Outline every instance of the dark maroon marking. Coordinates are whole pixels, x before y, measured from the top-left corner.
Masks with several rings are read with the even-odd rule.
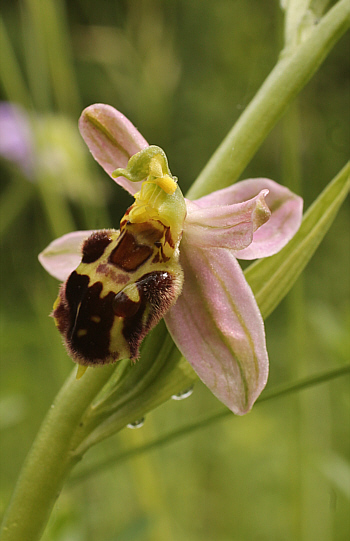
[[[129,345],[132,359],[138,357],[139,347],[144,337],[158,322],[163,316],[176,298],[178,294],[174,285],[174,278],[169,272],[152,272],[144,275],[136,284],[140,295],[139,310],[131,317],[125,318],[122,333]],[[146,307],[149,307],[149,312],[146,323],[142,321]]]
[[[89,279],[88,275],[83,275],[79,274],[74,270],[69,277],[66,283],[64,294],[66,303],[67,303],[71,316],[71,318],[75,318],[75,315],[77,311],[79,304],[84,296],[85,296],[88,289]]]
[[[128,222],[128,218],[125,218],[128,216],[132,209],[133,205],[131,205],[126,211],[121,221],[120,222],[120,229],[124,228],[124,227]]]
[[[69,313],[69,309],[66,301],[64,295],[64,283],[61,287],[59,296],[60,298],[60,302],[51,314],[55,319],[56,324],[60,333],[65,336],[69,327],[70,320]]]
[[[101,282],[97,282],[88,288],[89,276],[81,275],[74,271],[68,278],[63,297],[61,293],[61,303],[54,312],[54,316],[58,321],[59,330],[63,333],[69,353],[84,364],[99,364],[110,361],[111,354],[109,350],[110,340],[110,333],[114,320],[113,301],[116,293],[111,292],[103,298],[99,297],[103,287]],[[79,336],[79,331],[87,330],[83,336]],[[90,318],[94,317],[95,321]]]
[[[135,304],[122,291],[117,294],[111,290],[104,298],[100,298],[103,287],[102,282],[96,282],[89,287],[89,277],[73,271],[66,283],[61,288],[59,296],[60,301],[53,314],[57,322],[59,330],[63,335],[69,354],[78,362],[87,365],[92,365],[108,363],[119,358],[118,351],[110,352],[110,335],[115,316],[123,317],[123,323],[121,331],[128,345],[130,353],[130,358],[135,360],[139,354],[139,347],[144,337],[158,322],[164,315],[176,299],[179,293],[179,286],[178,281],[172,273],[161,271],[152,272],[144,275],[136,284],[141,300]],[[144,318],[146,309],[148,318]]]
[[[135,235],[136,238],[139,238],[145,242],[150,245],[155,244],[161,240],[164,234],[164,227],[162,223],[162,229],[155,227],[153,220],[148,222],[136,223],[128,223],[128,231]]]
[[[82,262],[85,263],[92,263],[99,259],[103,255],[105,248],[109,245],[112,240],[108,231],[96,231],[87,239],[85,241],[82,248],[82,255],[83,253]]]
[[[163,263],[169,261],[170,259],[170,257],[165,255],[163,250],[163,246],[161,249],[161,254],[162,258],[161,260]]]
[[[75,271],[73,271],[65,283],[61,287],[59,295],[60,301],[58,305],[52,314],[56,321],[59,330],[66,340],[68,340],[68,335],[71,331],[72,326],[74,323],[74,319],[81,299],[85,294],[88,288],[89,280],[88,276],[79,274]]]
[[[165,236],[165,242],[167,242],[170,246],[170,247],[174,249],[175,245],[174,246],[174,242],[172,238],[170,227],[168,227],[170,226],[166,227]]]
[[[162,262],[162,263],[166,262],[170,260],[170,257],[166,256],[164,253],[163,246],[161,242],[154,242],[155,246],[157,247],[159,251],[152,261],[153,263]]]
[[[116,316],[125,318],[134,316],[140,307],[140,301],[134,303],[125,293],[121,291],[114,297],[113,306],[114,312]]]
[[[138,244],[133,234],[127,231],[125,231],[122,235],[115,249],[111,253],[109,257],[109,262],[122,269],[128,272],[135,271],[150,257],[153,252],[152,248],[150,246],[142,244]]]
[[[164,271],[155,271],[144,275],[136,284],[141,297],[143,297],[149,302],[153,304],[159,304],[160,296],[168,292],[172,288],[173,280],[174,280],[173,275],[168,272]]]

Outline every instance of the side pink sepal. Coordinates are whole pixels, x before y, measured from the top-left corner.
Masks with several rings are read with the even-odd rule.
[[[65,281],[74,269],[75,270],[81,261],[81,247],[85,239],[89,237],[93,231],[86,230],[84,231],[76,231],[62,236],[53,241],[39,254],[38,258],[41,264],[48,273],[60,281]]]

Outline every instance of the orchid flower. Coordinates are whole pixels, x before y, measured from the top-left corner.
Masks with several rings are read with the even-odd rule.
[[[70,280],[82,287],[82,275],[86,272],[86,261],[97,259],[112,240],[118,243],[127,224],[137,227],[151,217],[141,218],[150,206],[145,205],[140,194],[151,185],[157,189],[157,197],[172,198],[171,211],[162,222],[172,229],[177,227],[168,267],[160,266],[160,272],[169,274],[177,284],[154,301],[155,290],[135,288],[135,282],[145,284],[145,270],[142,257],[137,277],[125,286],[124,278],[113,276],[113,280],[121,280],[124,284],[115,298],[123,302],[121,317],[140,302],[140,291],[144,291],[153,312],[152,324],[142,329],[132,343],[122,346],[122,353],[111,355],[108,362],[127,356],[137,359],[139,346],[143,337],[160,318],[164,317],[168,329],[177,347],[215,396],[236,414],[243,414],[249,411],[266,384],[268,373],[268,361],[263,320],[255,299],[236,258],[249,260],[273,255],[285,246],[299,228],[302,215],[302,199],[274,181],[263,178],[245,180],[194,201],[183,199],[175,178],[171,175],[164,153],[157,147],[151,147],[127,118],[110,106],[97,104],[84,109],[79,124],[81,133],[93,156],[109,175],[136,199],[122,220],[120,230],[80,231],[70,233],[52,242],[39,256],[40,262],[49,273],[60,280]],[[62,333],[67,323],[59,317],[66,308],[63,289],[55,306],[54,316]],[[81,364],[95,364],[86,360],[68,345],[68,350],[75,361]],[[76,301],[79,305],[75,312],[76,319],[81,305]],[[157,266],[157,259],[153,258],[153,264]],[[157,221],[157,216],[152,216],[153,222]],[[135,242],[130,236],[129,244]],[[96,279],[96,264],[93,271]]]

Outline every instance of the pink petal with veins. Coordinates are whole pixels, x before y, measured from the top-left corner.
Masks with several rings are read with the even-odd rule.
[[[266,384],[268,372],[268,362],[263,321],[254,297],[240,267],[231,250],[220,248],[203,249],[197,246],[189,245],[185,242],[181,247],[181,261],[185,275],[183,291],[176,303],[165,316],[167,326],[178,348],[213,394],[235,413],[241,415],[248,412]]]
[[[218,205],[227,206],[245,201],[256,196],[264,189],[268,189],[269,193],[266,197],[266,202],[271,212],[271,217],[265,224],[254,232],[252,244],[236,253],[236,257],[243,259],[253,259],[270,256],[276,253],[284,247],[294,235],[300,226],[302,218],[303,199],[286,188],[269,179],[261,178],[255,179],[250,179],[239,182],[227,188],[214,192],[195,201],[195,203],[203,209]]]
[[[185,224],[185,229],[184,234],[189,244],[193,244],[206,247],[223,247],[236,250],[240,250],[248,246],[252,241],[254,231],[265,223],[269,218],[271,214],[265,200],[269,190],[263,190],[255,197],[245,202],[227,205],[217,205],[209,207],[200,207],[194,202],[186,201],[188,212]]]

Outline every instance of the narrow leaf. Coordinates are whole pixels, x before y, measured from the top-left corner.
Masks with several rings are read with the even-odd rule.
[[[201,420],[188,424],[176,430],[167,433],[144,444],[130,448],[117,454],[108,457],[104,457],[101,461],[95,463],[76,473],[71,477],[70,482],[73,485],[94,475],[107,468],[113,466],[118,465],[136,456],[171,443],[187,435],[209,426],[221,420],[232,416],[232,412],[228,409],[223,409],[218,412],[206,417]],[[257,400],[256,404],[282,397],[328,382],[336,378],[341,377],[350,373],[350,364],[346,365],[298,380],[294,382],[280,385],[270,390],[268,390]]]

